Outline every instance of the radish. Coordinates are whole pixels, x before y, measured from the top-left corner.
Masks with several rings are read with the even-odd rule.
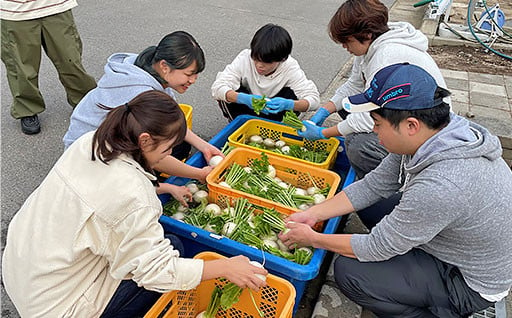
[[[181,212],[184,213],[188,211],[188,208],[180,204],[177,208],[177,212]]]
[[[223,181],[222,180],[219,184],[219,185],[224,187],[231,188],[231,187],[227,182]]]
[[[276,171],[275,167],[271,166],[273,165],[268,165],[268,171],[267,175],[272,178],[274,178],[276,175]]]
[[[314,203],[317,204],[318,204],[326,200],[326,199],[324,195],[320,193],[317,193],[313,195]]]
[[[277,241],[277,244],[279,248],[279,250],[284,251],[289,251],[289,249],[279,238]]]
[[[285,145],[286,147],[286,143],[284,141],[280,140],[279,140],[275,142],[275,147],[280,148],[284,147]]]
[[[289,186],[286,182],[280,181],[279,183],[278,181],[278,186],[283,187],[281,188],[288,189],[289,187]]]
[[[249,141],[255,143],[259,144],[263,143],[263,138],[261,136],[257,135],[252,135],[254,136],[251,136],[249,140],[251,140]]]
[[[235,213],[235,209],[232,207],[228,207],[230,208],[226,208],[222,211],[224,215],[228,215],[233,217]]]
[[[319,191],[319,189],[317,187],[313,186],[311,187],[309,187],[306,191],[308,195],[313,195]]]
[[[305,190],[301,188],[296,188],[294,194],[298,195],[302,195],[303,196],[307,195],[307,194],[306,190]]]
[[[209,160],[208,165],[212,167],[216,167],[223,159],[223,157],[219,155],[215,155],[217,156],[214,156]]]
[[[254,266],[255,266],[259,268],[264,268],[264,266],[260,263],[256,261],[250,261],[249,263]],[[266,281],[266,276],[261,274],[256,274],[254,275],[260,279],[260,280],[265,281]]]
[[[188,188],[191,193],[192,194],[193,194],[200,190],[199,189],[197,185],[198,184],[191,182],[193,183],[190,183],[186,184],[187,189]]]
[[[263,140],[263,144],[267,147],[270,148],[274,148],[275,146],[275,142],[271,138],[267,138]]]
[[[221,232],[224,236],[229,237],[232,235],[237,226],[237,224],[233,222],[226,222],[223,227],[222,232]]]
[[[172,219],[173,217],[173,219],[181,221],[185,218],[185,214],[181,212],[177,212],[171,216]]]
[[[266,247],[270,247],[274,248],[279,249],[279,247],[276,241],[268,239],[264,239],[263,241],[263,245]]]
[[[222,214],[221,208],[216,204],[214,203],[210,203],[205,207],[204,211],[213,215],[217,216]]]
[[[199,203],[203,203],[201,202],[207,203],[208,201],[208,192],[207,192],[203,190],[199,190],[193,194],[193,198],[194,202]]]
[[[307,210],[310,206],[308,204],[304,203],[301,204],[297,207],[301,210]]]

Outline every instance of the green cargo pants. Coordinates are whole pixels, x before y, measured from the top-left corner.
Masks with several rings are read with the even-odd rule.
[[[69,10],[62,13],[32,20],[20,21],[1,20],[1,58],[6,68],[8,81],[13,98],[13,103],[11,109],[11,115],[16,118],[31,116],[45,111],[45,105],[40,91],[38,82],[42,47],[56,68],[61,82],[65,89],[68,103],[74,108],[85,94],[96,86],[94,78],[87,74],[81,62],[82,50],[82,43],[73,18],[72,12]]]

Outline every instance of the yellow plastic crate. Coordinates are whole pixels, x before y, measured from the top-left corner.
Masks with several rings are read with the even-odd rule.
[[[217,202],[230,202],[235,198],[243,197],[248,199],[249,202],[261,207],[272,208],[281,213],[287,216],[301,210],[263,198],[234,189],[221,186],[218,184],[223,180],[228,168],[235,162],[243,166],[247,166],[255,159],[261,158],[262,151],[245,148],[235,148],[210,173],[207,177],[207,182],[210,198]],[[300,162],[291,160],[282,156],[276,156],[271,152],[267,154],[269,163],[276,169],[276,176],[282,180],[296,187],[305,188],[315,185],[320,188],[330,185],[330,191],[325,198],[330,198],[334,196],[341,180],[340,176],[334,172],[322,168],[316,167]]]
[[[188,129],[192,129],[192,122],[193,108],[191,105],[185,104],[179,104],[180,109],[181,109],[185,116],[186,121]]]
[[[227,282],[224,280],[216,279],[201,282],[199,286],[195,289],[186,291],[175,291],[164,294],[159,299],[147,313],[144,318],[195,318],[197,314],[205,310],[207,306],[215,286],[223,286]],[[252,292],[256,303],[265,314],[265,317],[291,318],[292,316],[296,293],[294,286],[285,279],[269,274],[267,277],[267,286],[263,288],[258,292]],[[258,318],[260,317],[250,298],[249,292],[246,288],[240,296],[240,301],[231,308],[225,311],[221,309],[215,317],[244,318]],[[207,260],[213,260],[225,257],[213,252],[201,252],[193,258]]]
[[[331,138],[324,140],[309,140],[299,137],[295,129],[288,126],[257,119],[250,119],[228,137],[228,142],[230,146],[246,148],[266,152],[284,158],[307,164],[314,167],[329,169],[334,165],[338,152],[339,140],[335,138]],[[328,152],[328,156],[324,162],[315,163],[283,154],[279,154],[270,150],[265,150],[250,146],[245,143],[252,135],[260,135],[263,139],[268,138],[275,140],[273,141],[282,140],[288,144],[303,146],[310,150],[324,150]]]

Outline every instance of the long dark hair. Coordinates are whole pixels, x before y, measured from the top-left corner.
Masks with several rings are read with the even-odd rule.
[[[333,41],[340,44],[346,43],[349,36],[352,36],[361,43],[368,39],[373,40],[389,30],[388,24],[388,9],[383,3],[377,0],[347,0],[341,5],[331,19],[328,26],[330,36]]]
[[[194,62],[196,62],[196,67],[195,74],[199,73],[203,71],[205,67],[205,59],[203,51],[192,35],[184,31],[175,31],[162,38],[157,46],[151,46],[147,48],[139,54],[134,64],[143,69],[154,77],[159,83],[163,85],[168,83],[153,69],[153,64],[163,60],[173,69],[184,69],[188,67]]]
[[[94,134],[92,146],[92,161],[96,160],[96,157],[105,164],[123,154],[128,154],[148,172],[153,173],[152,169],[144,158],[139,143],[139,136],[143,133],[148,133],[156,142],[155,149],[160,142],[175,138],[172,147],[184,141],[187,128],[184,115],[175,100],[165,93],[157,90],[152,90],[141,93],[127,103],[112,109]],[[106,106],[99,104],[99,108],[106,108]]]

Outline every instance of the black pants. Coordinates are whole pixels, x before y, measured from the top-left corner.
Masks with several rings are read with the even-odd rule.
[[[413,249],[407,253],[382,262],[360,262],[356,259],[340,256],[335,260],[334,271],[336,282],[341,291],[350,299],[361,306],[370,310],[380,317],[467,317],[472,313],[487,308],[492,304],[484,299],[476,292],[468,287],[457,267],[443,262],[419,249]],[[363,223],[371,230],[385,215],[389,214],[400,200],[402,194],[398,193],[389,198],[381,201],[363,210],[357,212]]]
[[[172,151],[172,156],[173,156],[179,160],[181,160],[188,159],[191,149],[191,145],[187,142],[183,141],[183,142],[175,146]]]
[[[244,104],[232,103],[227,103],[223,101],[219,101],[219,106],[221,109],[223,114],[230,122],[238,116],[241,115],[249,115],[256,116],[267,119],[278,121],[282,121],[285,112],[281,112],[276,114],[265,114],[261,113],[258,115],[250,108]],[[280,97],[294,100],[298,99],[293,90],[288,87],[284,87],[274,96],[267,98]],[[237,91],[238,92],[252,94],[246,87],[241,86]]]
[[[153,305],[162,295],[161,293],[155,291],[147,290],[142,287],[138,287],[136,283],[132,280],[123,280],[110,300],[100,318],[142,318]],[[184,255],[184,247],[182,241],[176,236],[169,233],[165,233],[164,236],[171,241],[171,245],[173,245],[174,249],[179,251],[180,255]]]
[[[348,160],[356,173],[357,179],[362,179],[366,174],[375,169],[388,154],[388,152],[382,144],[380,144],[377,134],[371,132],[369,133],[351,133],[345,136],[345,148]]]

